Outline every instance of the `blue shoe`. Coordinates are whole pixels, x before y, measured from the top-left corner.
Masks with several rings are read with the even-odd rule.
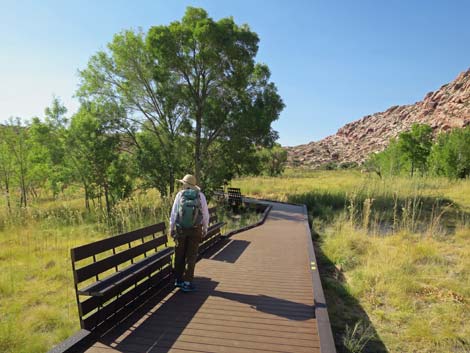
[[[182,288],[184,283],[185,282],[181,281],[175,280],[175,284],[174,282],[175,287]]]
[[[191,283],[187,284],[188,283],[183,283],[182,287],[181,288],[182,291],[185,292],[192,292],[196,291],[196,287]]]

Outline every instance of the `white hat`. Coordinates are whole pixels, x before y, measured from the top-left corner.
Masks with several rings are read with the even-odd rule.
[[[201,187],[197,186],[196,178],[192,175],[188,174],[184,176],[185,177],[181,180],[177,179],[178,182],[182,183],[185,188],[189,188],[188,187],[196,190],[200,190],[200,188]]]

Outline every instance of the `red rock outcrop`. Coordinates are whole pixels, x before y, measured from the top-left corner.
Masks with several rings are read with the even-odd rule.
[[[356,121],[347,124],[338,130],[336,134],[327,137],[319,141],[293,147],[287,147],[289,164],[315,168],[329,162],[339,163],[352,162],[362,163],[370,153],[381,151],[386,148],[391,138],[396,137],[399,133],[410,129],[411,125],[415,123],[422,123],[429,124],[436,133],[454,128],[470,126],[470,69],[460,74],[452,83],[443,85],[439,90],[427,93],[423,100],[412,105],[394,106],[385,111],[366,116]]]

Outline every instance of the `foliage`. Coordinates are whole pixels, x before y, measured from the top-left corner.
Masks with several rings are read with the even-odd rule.
[[[402,172],[406,171],[408,164],[406,160],[403,156],[398,143],[395,139],[392,139],[389,144],[389,145],[384,151],[370,155],[364,164],[364,169],[370,172],[375,172],[379,175],[393,176],[402,174]]]
[[[152,148],[159,146],[158,157],[149,162],[139,159],[139,166],[156,168],[155,170],[145,169],[146,178],[155,177],[149,185],[165,185],[158,188],[166,194],[168,187],[173,193],[177,166],[181,165],[179,158],[180,154],[176,153],[177,145],[177,138],[187,127],[186,109],[179,104],[178,87],[172,77],[168,77],[161,70],[157,62],[153,59],[145,41],[145,33],[128,30],[115,35],[113,39],[108,45],[108,51],[101,51],[91,57],[86,69],[80,71],[81,84],[77,93],[83,101],[96,101],[107,102],[109,106],[119,105],[125,112],[117,117],[114,127],[125,133],[129,136],[128,143],[132,143],[140,157],[149,155],[148,144],[140,145],[138,132],[144,133],[147,140],[150,136],[156,141],[151,143]]]
[[[145,177],[145,185],[156,185],[162,194],[173,193],[175,178],[183,170],[195,173],[200,183],[209,189],[219,183],[222,175],[224,179],[232,177],[247,167],[243,166],[245,159],[251,167],[256,146],[270,146],[278,136],[271,128],[271,123],[277,119],[284,106],[273,83],[269,82],[270,74],[268,66],[255,63],[254,59],[258,49],[258,36],[246,25],[238,26],[231,17],[215,21],[202,9],[188,7],[182,20],[173,22],[169,25],[154,26],[146,33],[128,30],[115,35],[107,50],[99,52],[91,58],[86,69],[79,72],[82,80],[78,94],[84,101],[97,99],[116,103],[126,111],[118,123],[120,129],[128,133],[136,151],[139,169]],[[227,158],[234,163],[220,164],[214,162]]]
[[[339,169],[354,169],[358,167],[358,163],[356,162],[344,162],[339,164]]]
[[[429,125],[423,124],[413,124],[410,131],[400,133],[397,143],[398,143],[398,147],[403,154],[403,157],[410,162],[411,166],[410,174],[413,176],[416,169],[420,171],[422,176],[427,170],[427,160],[431,150],[432,142],[432,129]]]
[[[462,129],[455,129],[450,132],[440,134],[432,149],[430,157],[430,163],[432,172],[436,175],[446,176],[452,178],[466,178],[470,177],[470,127]]]
[[[0,190],[3,190],[5,197],[5,203],[8,209],[12,208],[11,207],[11,199],[10,195],[12,184],[12,179],[14,175],[14,161],[13,156],[10,149],[10,142],[12,139],[11,132],[12,134],[11,128],[6,126],[0,128]]]
[[[27,207],[28,203],[28,194],[34,174],[32,173],[31,166],[32,153],[31,148],[31,138],[25,122],[21,118],[10,119],[7,124],[3,127],[2,138],[5,144],[3,150],[4,158],[7,164],[3,168],[4,181],[5,181],[9,172],[12,177],[13,181],[18,186],[20,191],[19,206],[22,207]]]
[[[132,190],[130,174],[130,169],[125,165],[128,161],[127,157],[120,156],[118,148],[120,141],[120,135],[107,133],[114,122],[108,115],[111,109],[109,106],[96,103],[89,103],[81,106],[78,112],[72,118],[67,142],[71,152],[76,174],[82,181],[85,192],[85,200],[87,208],[89,208],[88,200],[96,196],[101,204],[101,196],[104,196],[107,213],[110,214],[112,205],[118,200],[127,197]]]
[[[270,148],[262,148],[258,153],[258,157],[261,161],[261,169],[262,173],[271,176],[276,176],[281,175],[285,168],[287,163],[287,152],[280,144],[276,144]]]
[[[410,132],[405,132],[399,135],[398,139],[392,139],[387,147],[384,151],[370,155],[368,159],[364,164],[363,169],[367,171],[373,171],[382,176],[395,176],[407,174],[414,175],[417,169],[422,176],[428,174],[453,178],[465,178],[470,176],[470,127],[459,129],[455,129],[449,132],[444,132],[438,135],[436,140],[433,144],[431,137],[432,130],[429,126],[414,124]]]
[[[52,191],[55,198],[58,194],[71,180],[71,172],[67,157],[65,142],[67,125],[68,121],[65,116],[67,109],[63,106],[58,98],[54,97],[51,107],[45,108],[45,121],[43,122],[37,117],[33,119],[29,127],[32,147],[32,171],[38,187],[43,187],[48,186]]]

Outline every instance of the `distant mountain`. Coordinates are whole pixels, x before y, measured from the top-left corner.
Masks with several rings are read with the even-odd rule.
[[[446,131],[453,128],[470,126],[470,68],[458,76],[453,82],[443,85],[439,90],[426,94],[423,100],[412,105],[394,106],[383,112],[368,115],[356,121],[347,124],[338,130],[336,134],[327,137],[319,141],[293,147],[287,147],[289,164],[314,168],[330,162],[338,163],[353,162],[362,163],[370,153],[384,150],[392,137],[396,137],[400,132],[408,130],[413,123],[425,123],[430,125],[435,132]]]

